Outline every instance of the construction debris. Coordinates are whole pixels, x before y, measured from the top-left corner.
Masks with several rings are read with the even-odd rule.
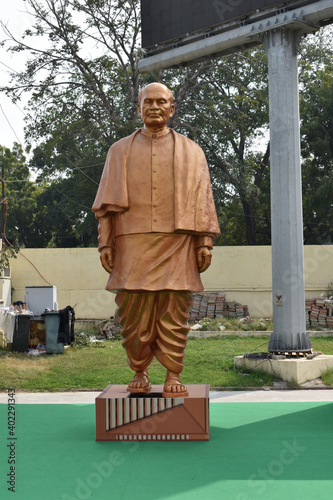
[[[333,329],[333,300],[326,299],[322,298],[309,298],[305,300],[306,322],[307,328],[324,328]]]
[[[204,318],[213,319],[217,317],[226,317],[230,318],[237,317],[245,317],[249,315],[248,306],[235,301],[229,302],[226,301],[226,293],[222,291],[220,292],[209,292],[193,293],[193,303],[190,314],[190,321],[197,321]]]

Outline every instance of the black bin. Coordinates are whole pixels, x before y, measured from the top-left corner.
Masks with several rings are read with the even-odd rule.
[[[12,350],[18,352],[27,352],[29,345],[29,331],[31,314],[17,314],[15,318],[15,325],[13,337]]]

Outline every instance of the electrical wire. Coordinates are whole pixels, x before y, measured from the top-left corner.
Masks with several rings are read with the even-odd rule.
[[[11,71],[16,73],[19,74],[19,72],[13,68],[12,68],[6,64],[4,62],[0,61],[0,64],[4,66],[8,69],[11,70]]]
[[[257,369],[266,361],[269,361],[271,369],[273,375],[278,377],[278,374],[274,370],[272,362],[271,353],[267,352],[260,352],[256,353],[254,349],[248,353],[246,353],[239,359],[234,363],[234,370],[238,373],[244,372],[243,368],[237,370],[236,365],[243,359],[261,359],[261,361],[254,366],[250,367],[246,367],[246,371],[253,371]],[[290,352],[290,349],[285,349],[286,343],[282,340],[278,338],[279,344],[283,345],[283,349],[277,349],[275,350]],[[266,345],[266,341],[255,348],[255,349],[259,349],[261,346]]]
[[[23,147],[22,143],[21,142],[17,135],[15,130],[12,126],[10,122],[3,109],[2,105],[0,105],[0,108],[8,124],[12,130],[20,145]]]
[[[83,208],[90,211],[91,209],[91,207],[88,207],[77,201],[71,198],[60,190],[57,186],[53,186],[61,195],[70,200],[70,201]]]
[[[6,243],[13,248],[15,248],[14,247],[7,238],[5,233],[6,229],[7,219],[7,209],[8,211],[7,202],[6,184],[3,178],[2,181],[4,187],[4,191],[5,197],[3,201],[5,204],[5,211],[4,226],[2,229],[2,236]],[[47,284],[51,286],[51,285],[42,275],[35,265],[19,250],[18,253],[20,255],[28,261],[34,268],[39,275]]]
[[[42,275],[34,264],[19,250],[18,253],[20,255],[28,261],[33,267],[39,275],[47,284],[51,286],[51,285]],[[7,238],[6,241],[8,241]]]

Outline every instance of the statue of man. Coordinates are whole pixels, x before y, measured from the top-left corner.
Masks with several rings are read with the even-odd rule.
[[[155,356],[167,371],[162,397],[183,397],[187,395],[186,387],[180,381],[189,326],[188,322],[192,299],[192,292],[203,291],[200,274],[210,266],[213,237],[220,233],[212,193],[208,168],[203,150],[191,140],[167,127],[167,123],[175,111],[172,92],[163,84],[153,83],[143,88],[139,94],[138,112],[145,126],[112,145],[108,153],[96,198],[92,208],[99,223],[99,249],[102,266],[110,274],[106,289],[116,292],[116,300],[128,362],[135,374],[127,389],[132,393],[148,393],[151,388],[148,373],[148,367]]]

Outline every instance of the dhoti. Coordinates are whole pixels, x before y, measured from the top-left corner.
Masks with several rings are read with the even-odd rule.
[[[169,292],[162,291],[158,292],[142,292],[138,293],[122,291],[116,294],[117,313],[122,327],[123,345],[126,350],[129,365],[136,372],[144,371],[150,364],[154,356],[168,370],[179,374],[183,370],[184,360],[184,351],[186,346],[189,329],[188,323],[192,301],[192,294],[188,292],[173,291]]]

